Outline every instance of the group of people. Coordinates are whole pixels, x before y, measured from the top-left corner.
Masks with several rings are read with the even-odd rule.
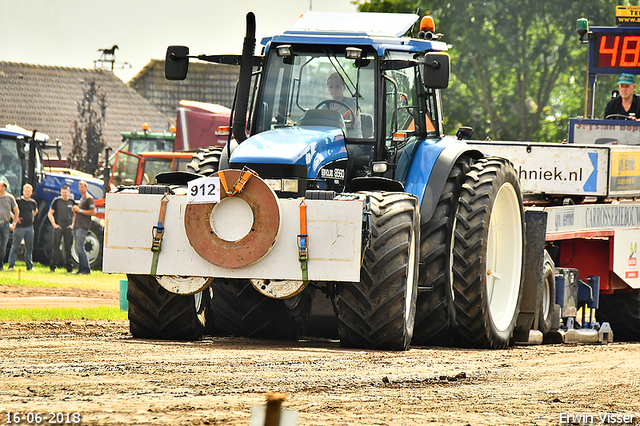
[[[73,268],[71,252],[72,243],[75,238],[76,249],[79,265],[77,274],[90,274],[91,270],[85,247],[86,236],[96,211],[93,197],[87,192],[88,187],[86,181],[80,181],[77,188],[82,196],[78,203],[70,197],[70,188],[65,184],[61,189],[61,194],[52,201],[47,216],[53,228],[53,243],[50,267],[51,272],[55,272],[57,267],[65,267],[68,272],[72,272]],[[25,250],[24,256],[27,272],[33,268],[34,219],[38,213],[37,202],[31,198],[34,188],[28,183],[23,186],[22,196],[17,200],[7,190],[7,182],[0,178],[0,260],[0,270],[4,270],[4,262],[7,245],[11,231],[13,231],[13,239],[8,261],[8,270],[13,271],[20,246],[24,240]],[[62,243],[64,253],[59,249]]]

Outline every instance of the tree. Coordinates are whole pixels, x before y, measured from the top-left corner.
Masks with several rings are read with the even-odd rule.
[[[73,126],[70,132],[72,137],[73,144],[70,154],[67,158],[67,162],[70,168],[75,164],[77,169],[93,175],[97,169],[100,155],[105,145],[102,133],[105,122],[107,105],[106,94],[95,81],[89,81],[86,88],[83,92],[83,99],[78,105],[78,118],[73,122]]]
[[[587,49],[579,43],[574,24],[578,18],[587,17],[592,25],[613,25],[617,0],[587,0],[580,2],[563,2],[554,0],[451,0],[444,2],[429,0],[369,0],[359,4],[360,11],[398,12],[429,13],[437,20],[437,32],[445,33],[443,39],[453,45],[451,52],[453,81],[444,97],[447,131],[453,134],[459,125],[471,125],[475,130],[475,138],[483,139],[559,141],[566,137],[568,117],[583,115]]]

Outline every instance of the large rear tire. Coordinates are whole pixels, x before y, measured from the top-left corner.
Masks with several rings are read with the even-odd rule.
[[[155,277],[150,275],[128,275],[128,288],[127,297],[129,306],[128,313],[131,334],[137,338],[143,338],[167,340],[179,340],[190,341],[199,339],[202,335],[206,324],[206,313],[209,303],[209,294],[208,290],[189,296],[175,294],[168,291],[159,285]]]
[[[498,349],[507,346],[515,328],[522,294],[524,257],[524,213],[520,188],[516,171],[508,160],[492,157],[479,159],[472,165],[462,189],[456,220],[453,267],[453,284],[457,329],[463,346]]]
[[[187,164],[187,171],[193,173],[204,175],[210,175],[218,171],[220,159],[223,148],[219,147],[200,148],[192,157],[191,162]]]
[[[470,158],[462,156],[454,165],[445,184],[432,217],[421,229],[420,266],[415,325],[412,344],[419,346],[447,346],[453,343],[455,339],[455,310],[453,306],[452,287],[452,260],[453,230],[461,188],[470,167]]]
[[[600,295],[600,307],[596,314],[597,319],[600,323],[605,322],[609,322],[616,341],[640,341],[640,290],[636,289],[626,293],[616,293],[609,295]]]
[[[295,322],[288,313],[283,300],[272,299],[259,293],[248,279],[215,279],[212,285],[213,297],[211,303],[216,330],[222,334],[242,337],[276,339],[291,339],[296,337],[296,329]]]
[[[338,316],[338,329],[342,346],[371,349],[404,350],[408,349],[413,334],[417,291],[420,228],[416,197],[402,193],[369,193],[371,204],[371,240],[365,248],[360,283],[339,283],[336,299],[336,308]]]

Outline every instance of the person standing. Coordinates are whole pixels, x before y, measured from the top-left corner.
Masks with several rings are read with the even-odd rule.
[[[6,253],[6,249],[10,234],[10,223],[12,219],[16,221],[20,214],[18,206],[13,195],[7,192],[7,182],[3,177],[0,181],[0,270],[4,270],[4,261]]]
[[[86,181],[79,181],[78,188],[82,196],[78,205],[73,205],[73,211],[75,215],[74,232],[76,248],[76,252],[78,256],[79,262],[78,274],[90,274],[91,271],[85,247],[85,242],[87,234],[92,222],[92,218],[96,213],[94,201],[92,197],[87,191],[88,187]]]
[[[609,101],[606,106],[604,116],[605,119],[609,118],[622,119],[625,115],[629,119],[636,120],[640,119],[640,96],[633,94],[636,88],[635,79],[635,75],[624,73],[620,75],[618,82],[619,95]]]
[[[57,197],[52,201],[48,214],[48,218],[54,229],[53,236],[53,243],[50,267],[51,272],[55,272],[56,267],[65,265],[68,272],[72,272],[73,269],[71,261],[71,248],[72,244],[74,215],[73,208],[76,204],[74,200],[70,198],[70,188],[65,184],[61,189],[61,195]],[[60,251],[60,243],[63,242],[64,254]]]
[[[27,183],[23,187],[22,196],[16,201],[19,209],[19,214],[11,226],[13,230],[13,241],[9,257],[9,264],[8,271],[14,270],[14,266],[17,258],[18,250],[23,240],[25,245],[25,251],[24,255],[27,271],[33,270],[32,254],[33,250],[34,230],[33,226],[34,218],[38,212],[36,201],[31,198],[33,191],[33,186]]]

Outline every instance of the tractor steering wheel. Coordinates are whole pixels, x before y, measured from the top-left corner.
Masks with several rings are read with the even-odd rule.
[[[354,118],[355,114],[354,110],[347,104],[345,102],[329,99],[330,100],[325,100],[316,105],[315,109],[319,109],[323,106],[326,106],[327,109],[331,109],[329,105],[336,104],[347,109],[346,113],[342,115],[346,128],[349,129],[355,126]]]
[[[607,116],[606,115],[605,119],[615,119],[630,120],[634,120],[629,116],[621,114],[611,114]]]

